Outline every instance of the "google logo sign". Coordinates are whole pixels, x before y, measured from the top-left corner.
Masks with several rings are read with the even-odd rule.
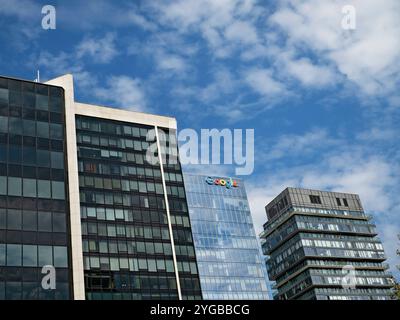
[[[238,187],[238,184],[236,180],[234,180],[231,178],[226,179],[218,178],[207,177],[206,180],[206,182],[210,185],[215,185],[224,186],[229,189],[233,187]]]

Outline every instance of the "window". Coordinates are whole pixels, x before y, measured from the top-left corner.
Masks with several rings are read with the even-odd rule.
[[[35,197],[37,196],[36,187],[36,180],[34,179],[23,179],[23,196],[26,197]]]
[[[4,244],[0,244],[0,266],[5,266],[6,264],[6,245]],[[1,298],[1,294],[0,296]]]
[[[23,97],[23,103],[24,107],[30,108],[34,108],[35,106],[35,102],[36,98],[34,94],[30,92],[24,92]]]
[[[0,177],[0,195],[6,195],[7,193],[7,177],[1,176]],[[1,153],[1,149],[0,151]]]
[[[41,138],[49,138],[49,124],[44,122],[36,122],[37,132],[37,136]]]
[[[36,108],[42,110],[48,110],[48,96],[42,95],[37,94],[36,97]]]
[[[108,246],[106,241],[100,241],[99,244],[99,252],[102,253],[108,253]]]
[[[322,203],[320,197],[320,196],[311,195],[309,196],[310,198],[311,203],[316,204],[320,204]]]
[[[90,257],[90,264],[91,268],[100,268],[100,262],[99,257]]]
[[[174,272],[174,270],[173,261],[171,260],[166,260],[166,271],[169,272]]]
[[[0,88],[0,103],[7,104],[8,104],[9,96],[9,90],[7,89]]]
[[[156,260],[152,259],[148,259],[148,271],[151,272],[156,272],[157,270],[156,264]]]
[[[139,269],[147,269],[147,263],[146,259],[138,259],[138,263]]]
[[[38,231],[45,232],[51,232],[52,230],[52,221],[51,212],[38,212]]]
[[[119,260],[121,270],[122,269],[129,269],[129,263],[127,258],[120,258]]]
[[[16,118],[9,118],[9,133],[21,135],[22,133],[22,119]]]
[[[119,219],[123,220],[124,218],[124,213],[122,209],[116,209],[115,212],[115,219]]]
[[[10,146],[8,156],[9,162],[14,163],[21,163],[22,161],[22,151],[21,147],[14,147]]]
[[[60,213],[53,213],[53,232],[66,232],[66,219],[64,214]]]
[[[23,134],[26,136],[36,136],[36,126],[35,121],[29,120],[23,120]]]
[[[109,237],[115,237],[116,235],[116,229],[115,225],[108,225],[107,228],[107,232]]]
[[[36,149],[31,147],[23,147],[23,161],[24,165],[31,165],[35,166],[36,164]]]
[[[62,112],[63,100],[58,97],[50,96],[50,101],[49,106],[50,104],[50,110],[53,111],[58,112]]]
[[[38,189],[38,196],[39,198],[43,198],[50,199],[51,197],[51,192],[50,181],[48,180],[39,180],[37,181]]]
[[[340,198],[336,198],[337,205],[340,206],[341,206],[341,202]]]
[[[22,216],[21,211],[17,210],[8,209],[7,220],[8,228],[11,230],[21,230],[22,226]]]
[[[346,198],[343,198],[343,202],[346,207],[349,207],[348,202]]]
[[[114,241],[110,241],[109,244],[109,252],[112,253],[118,253],[118,247],[116,242]]]
[[[139,128],[133,127],[132,128],[132,135],[135,137],[139,137],[140,133],[139,132]]]
[[[7,213],[6,209],[4,209],[0,208],[0,230],[3,230],[7,229],[6,222],[6,220],[7,216],[6,218]]]
[[[146,252],[145,243],[143,242],[137,242],[136,244],[136,248],[138,253],[144,253]]]
[[[8,118],[6,117],[0,116],[0,132],[4,133],[8,133]]]
[[[54,258],[54,266],[57,267],[61,267],[65,268],[68,267],[68,261],[67,252],[67,248],[65,247],[54,246],[53,248]]]
[[[97,167],[96,163],[86,162],[85,163],[85,171],[87,172],[96,173],[97,171]]]
[[[110,258],[110,267],[111,271],[119,271],[119,262],[118,258]]]
[[[24,211],[23,214],[23,220],[22,218],[23,224],[23,230],[26,231],[37,231],[37,215],[35,211]]]
[[[50,124],[50,137],[53,139],[63,139],[63,129],[62,125],[58,124],[52,124],[54,123]]]
[[[40,167],[50,167],[50,152],[45,150],[37,150],[36,153],[37,161],[37,165]]]
[[[21,245],[13,244],[7,244],[7,266],[21,266],[22,262],[22,247]]]
[[[146,187],[146,183],[144,182],[139,182],[139,192],[141,192],[146,193],[147,191]]]
[[[52,168],[63,169],[64,167],[64,154],[60,152],[51,152],[51,164]]]
[[[37,246],[33,245],[23,245],[23,266],[26,267],[36,267],[37,265]]]
[[[64,182],[53,181],[51,182],[52,186],[52,198],[55,199],[59,199],[63,200],[65,199],[65,195]]]

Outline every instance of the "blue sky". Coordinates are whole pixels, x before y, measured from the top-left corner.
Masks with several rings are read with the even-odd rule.
[[[349,0],[345,1],[291,0],[259,1],[252,0],[106,1],[54,1],[0,0],[0,74],[34,80],[36,71],[40,68],[42,81],[67,73],[74,73],[76,100],[148,112],[176,116],[180,128],[231,128],[255,128],[255,169],[253,174],[245,178],[256,228],[258,232],[265,221],[264,205],[287,186],[293,186],[359,193],[367,212],[373,215],[394,273],[400,278],[394,266],[400,262],[395,253],[400,244],[395,234],[400,233],[399,132],[400,98],[400,3],[396,0]],[[55,5],[57,12],[57,30],[42,30],[41,25],[41,7],[46,4]],[[354,4],[357,18],[356,30],[341,29],[342,6]],[[216,174],[233,174],[232,166],[199,167],[194,170]]]

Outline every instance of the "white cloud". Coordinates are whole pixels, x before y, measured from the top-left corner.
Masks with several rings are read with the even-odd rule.
[[[118,107],[135,111],[144,111],[147,109],[145,95],[142,83],[139,79],[126,76],[112,76],[107,80],[106,87],[98,87],[93,89],[94,96],[103,101],[107,101],[113,103]]]
[[[178,73],[182,73],[186,70],[187,66],[185,60],[181,57],[177,55],[173,54],[168,54],[164,52],[160,51],[156,56],[157,66],[158,64],[159,69],[166,71],[173,71]]]
[[[321,65],[319,66],[312,63],[308,58],[302,58],[297,60],[291,60],[287,61],[285,66],[288,74],[299,80],[302,84],[306,86],[325,87],[331,85],[335,83],[337,78],[335,72],[328,66]]]
[[[203,1],[191,0],[183,0],[167,3],[163,1],[153,1],[151,6],[159,22],[165,25],[172,26],[176,28],[179,33],[187,34],[197,32],[206,40],[213,55],[219,58],[226,58],[231,56],[237,50],[243,50],[248,46],[258,43],[257,29],[253,23],[260,15],[260,8],[256,5],[255,1],[225,0],[207,0]]]
[[[327,64],[333,63],[342,75],[346,76],[349,80],[360,88],[365,95],[393,93],[399,83],[400,59],[400,25],[398,24],[400,8],[400,3],[395,0],[387,0],[383,5],[380,1],[368,0],[361,1],[349,0],[324,1],[312,0],[304,1],[284,0],[277,11],[268,19],[272,26],[279,26],[287,40],[286,45],[296,51],[309,50],[315,54]],[[352,31],[342,29],[341,22],[343,15],[341,10],[344,5],[353,5],[356,10],[357,23],[356,30]]]
[[[215,67],[212,73],[213,78],[208,84],[203,87],[199,86],[180,85],[173,88],[173,92],[174,96],[181,98],[187,98],[194,99],[202,103],[202,104],[211,106],[221,99],[225,99],[240,86],[240,81],[234,77],[234,75],[230,72],[228,68],[220,67]]]
[[[398,236],[400,233],[400,228],[399,224],[394,224],[389,222],[387,223],[383,222],[378,226],[380,233],[379,231],[379,236],[383,242],[385,253],[388,259],[386,262],[390,264],[391,270],[398,279],[399,281],[400,271],[395,267],[400,265],[400,257],[396,253],[400,248],[400,242]]]
[[[181,35],[176,33],[166,31],[162,31],[150,36],[148,40],[143,43],[143,42],[137,39],[130,43],[127,50],[127,54],[135,56],[135,58],[141,59],[145,58],[146,60],[150,58],[153,60],[153,66],[156,67],[157,71],[153,78],[157,80],[174,77],[174,79],[180,78],[185,78],[193,72],[195,66],[191,66],[189,62],[196,55],[198,48],[195,43],[187,43]]]
[[[268,161],[275,160],[288,157],[293,157],[297,155],[304,157],[306,155],[313,152],[321,152],[321,148],[331,148],[340,142],[329,137],[326,130],[321,129],[317,128],[305,133],[301,135],[296,135],[292,134],[288,135],[281,135],[275,144],[265,146],[265,154],[262,156],[263,160]]]
[[[61,2],[57,4],[58,19],[61,25],[66,28],[82,31],[93,31],[99,28],[103,28],[110,29],[139,27],[147,31],[152,31],[157,29],[157,26],[142,15],[141,9],[141,5],[134,1],[124,1],[92,0],[84,1],[78,0],[70,0],[67,2]]]
[[[145,18],[144,16],[139,14],[139,13],[132,11],[130,12],[129,12],[127,16],[127,20],[132,22],[134,24],[141,27],[143,30],[150,31],[156,31],[157,29],[157,25],[154,23]]]
[[[210,84],[194,93],[198,95],[198,96],[201,101],[207,104],[208,103],[225,97],[231,93],[235,90],[239,84],[237,80],[235,79],[233,75],[228,69],[224,68],[217,68],[214,73],[214,80]]]
[[[38,4],[31,1],[23,0],[17,2],[12,0],[0,0],[0,15],[13,16],[17,17],[19,19],[24,20],[28,19],[29,20],[34,20],[35,13],[39,20],[41,17],[41,6]]]
[[[107,63],[111,61],[118,53],[115,43],[116,34],[108,33],[102,38],[86,38],[79,43],[76,48],[76,58],[80,59],[88,55],[94,62],[99,63]]]
[[[242,21],[236,21],[226,27],[224,34],[227,40],[236,41],[246,44],[254,44],[258,42],[257,32],[256,31],[254,27],[250,23]]]
[[[264,96],[272,97],[276,97],[285,93],[286,89],[283,84],[275,80],[272,75],[272,71],[268,69],[253,69],[245,72],[245,80],[250,87],[255,91]]]
[[[372,128],[368,128],[368,130],[361,132],[357,135],[357,138],[365,142],[372,143],[370,142],[379,141],[388,141],[396,138],[398,134],[397,130],[394,129],[390,127],[381,128],[377,127],[370,127]]]

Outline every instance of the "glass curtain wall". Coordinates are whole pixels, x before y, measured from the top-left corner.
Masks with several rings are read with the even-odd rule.
[[[36,83],[0,77],[0,299],[68,299],[72,298],[69,250],[69,214],[67,188],[66,156],[64,106],[64,93],[62,88]],[[47,265],[54,266],[56,271],[56,290],[44,290],[41,284],[43,279],[42,268]]]

